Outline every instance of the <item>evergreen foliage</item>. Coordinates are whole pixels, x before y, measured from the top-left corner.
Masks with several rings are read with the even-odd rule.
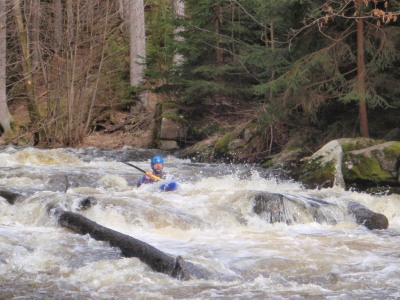
[[[367,92],[361,95],[357,89],[357,59],[355,9],[352,3],[348,2],[339,14],[334,15],[343,3],[335,3],[327,1],[297,0],[265,1],[259,0],[186,0],[187,17],[182,23],[185,29],[183,33],[184,40],[177,49],[185,58],[184,64],[178,68],[173,84],[175,88],[180,86],[180,100],[189,105],[202,104],[201,108],[204,112],[205,104],[218,104],[223,99],[230,101],[234,99],[253,107],[257,113],[253,117],[260,127],[259,133],[269,126],[275,130],[284,130],[288,122],[295,126],[296,119],[300,122],[320,123],[325,106],[332,107],[332,102],[337,107],[350,105],[357,106],[359,100],[366,100],[370,109],[376,108],[399,109],[399,89],[395,83],[399,78],[400,53],[399,49],[400,35],[398,23],[395,18],[386,24],[380,19],[373,15],[374,10],[385,4],[378,2],[370,2],[366,12],[364,40]],[[399,9],[399,1],[389,1],[389,6],[385,8],[387,12]],[[357,123],[357,114],[347,122]],[[279,131],[270,135],[279,135]]]

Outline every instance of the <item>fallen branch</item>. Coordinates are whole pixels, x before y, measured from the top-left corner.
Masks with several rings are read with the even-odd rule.
[[[126,125],[130,124],[134,121],[134,117],[131,117],[124,121],[109,128],[107,128],[103,131],[106,133],[112,133],[120,129]],[[143,118],[136,121],[136,122],[131,129],[131,130],[136,128],[143,124],[147,119],[145,118]]]

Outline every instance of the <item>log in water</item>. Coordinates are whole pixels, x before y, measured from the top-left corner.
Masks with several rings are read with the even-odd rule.
[[[49,212],[58,218],[59,224],[76,232],[83,235],[88,234],[96,240],[109,242],[112,247],[118,247],[121,251],[122,255],[126,257],[136,257],[149,266],[155,271],[167,274],[180,280],[199,279],[207,279],[209,275],[207,271],[191,263],[184,260],[181,256],[173,257],[140,240],[100,225],[81,215],[71,212],[63,210],[57,207],[55,208],[49,208]]]

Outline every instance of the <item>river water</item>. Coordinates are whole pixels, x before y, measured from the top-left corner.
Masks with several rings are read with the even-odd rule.
[[[197,163],[154,151],[125,149],[109,151],[94,148],[42,150],[33,148],[0,148],[0,189],[11,189],[25,195],[12,205],[0,196],[0,299],[327,299],[400,299],[400,195],[384,195],[376,196],[334,188],[316,191],[303,189],[300,184],[290,181],[282,181],[254,166]],[[350,219],[340,221],[335,225],[315,223],[311,220],[300,224],[269,223],[253,212],[253,202],[250,195],[254,190],[316,198],[333,203],[346,200],[356,201],[376,212],[386,215],[389,220],[389,230],[369,230]],[[59,226],[55,217],[47,213],[48,204],[62,205],[63,209],[79,213],[99,224],[141,240],[172,256],[181,256],[187,261],[220,275],[211,280],[199,279],[180,281],[165,274],[156,272],[136,258],[122,257],[119,249],[112,248],[105,242],[101,242]],[[142,175],[139,171],[120,162],[127,161],[144,169],[149,169],[149,159],[155,154],[165,155],[165,168],[180,184],[180,188],[172,192],[159,192],[154,185],[146,185],[138,189],[133,186]],[[97,204],[86,210],[78,211],[79,200],[90,195],[97,199]]]

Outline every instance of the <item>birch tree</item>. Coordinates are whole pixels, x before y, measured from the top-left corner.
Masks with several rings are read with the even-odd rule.
[[[0,0],[0,134],[8,134],[11,128],[12,118],[7,105],[6,82],[6,0]]]
[[[145,60],[146,52],[145,29],[144,0],[130,0],[130,9],[129,13],[130,19],[130,82],[131,86],[138,86],[143,80],[143,75]]]
[[[175,18],[180,19],[178,18],[183,18],[185,15],[185,5],[183,1],[184,0],[173,0],[173,9]],[[176,26],[173,31],[174,36],[174,40],[178,42],[183,42],[183,38],[180,35],[183,30],[184,30],[183,26]],[[183,61],[183,57],[181,54],[175,53],[173,58],[173,62],[177,65],[181,65]]]

